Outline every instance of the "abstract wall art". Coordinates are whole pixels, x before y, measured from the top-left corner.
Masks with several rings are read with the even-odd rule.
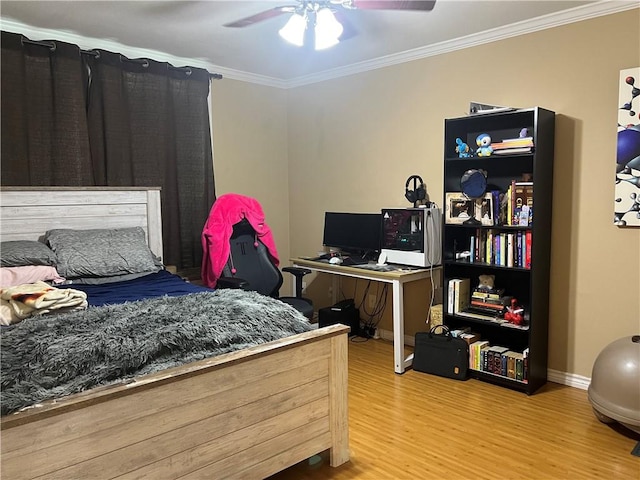
[[[614,224],[621,227],[640,226],[640,67],[620,70],[619,87],[616,170],[615,191]]]

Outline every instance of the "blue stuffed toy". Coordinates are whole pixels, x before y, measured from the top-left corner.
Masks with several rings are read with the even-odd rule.
[[[470,148],[468,144],[464,143],[461,138],[456,138],[456,143],[457,145],[455,149],[456,153],[458,153],[460,159],[461,158],[468,158],[473,156],[473,152]]]
[[[476,153],[479,157],[488,156],[492,155],[493,150],[491,146],[491,138],[487,133],[483,133],[477,136],[476,142],[479,148]]]

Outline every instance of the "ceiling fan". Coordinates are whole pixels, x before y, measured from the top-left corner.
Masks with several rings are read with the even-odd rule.
[[[278,6],[224,25],[228,27],[243,28],[285,14],[291,14],[289,21],[279,32],[281,36],[291,43],[300,46],[306,43],[310,36],[314,41],[316,51],[336,45],[340,41],[355,35],[355,30],[343,14],[344,10],[398,10],[429,11],[434,8],[435,0],[409,0],[405,1],[395,0],[296,0],[297,4]]]

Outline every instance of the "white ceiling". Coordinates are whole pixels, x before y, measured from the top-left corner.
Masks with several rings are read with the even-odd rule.
[[[1,1],[0,5],[0,15],[3,30],[24,34],[32,40],[54,39],[78,44],[83,48],[100,48],[122,53],[130,57],[147,57],[170,62],[177,66],[188,64],[203,67],[226,76],[284,87],[307,83],[453,50],[631,8],[638,8],[638,0],[618,1],[542,1],[516,0],[483,1],[437,0],[433,11],[354,10],[344,12],[358,34],[327,50],[315,51],[287,44],[277,33],[289,16],[282,15],[245,28],[229,28],[222,25],[277,6],[296,4],[293,0],[258,1]]]

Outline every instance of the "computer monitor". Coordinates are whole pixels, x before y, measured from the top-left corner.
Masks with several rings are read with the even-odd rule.
[[[367,254],[373,258],[373,254],[377,254],[380,249],[382,222],[382,216],[378,213],[356,213],[334,212],[326,212],[324,222],[323,245],[327,247],[339,249],[344,252],[355,255],[365,256]]]

